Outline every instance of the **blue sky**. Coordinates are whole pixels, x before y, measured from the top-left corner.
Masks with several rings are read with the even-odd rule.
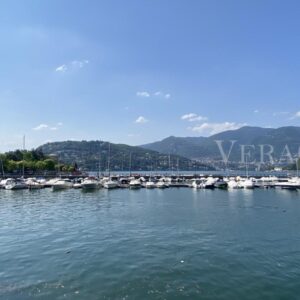
[[[35,147],[47,141],[100,139],[136,145],[158,140],[170,135],[183,136],[196,136],[207,135],[224,130],[237,128],[245,124],[268,127],[300,125],[300,34],[299,1],[258,1],[168,0],[44,1],[0,1],[0,35],[1,39],[0,98],[1,111],[0,124],[0,152],[22,146],[22,135],[26,134],[27,148]]]

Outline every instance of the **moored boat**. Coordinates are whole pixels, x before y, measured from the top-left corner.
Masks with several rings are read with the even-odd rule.
[[[138,179],[134,179],[130,181],[129,184],[129,188],[132,189],[137,189],[141,188],[141,181]]]
[[[52,189],[53,191],[62,190],[68,189],[73,187],[73,182],[71,180],[67,179],[61,179],[57,181],[52,185]]]
[[[100,182],[95,178],[86,178],[82,181],[81,185],[82,189],[87,190],[92,190],[100,188]]]
[[[26,189],[28,188],[24,180],[22,179],[10,179],[6,181],[5,188],[7,190],[17,190]]]

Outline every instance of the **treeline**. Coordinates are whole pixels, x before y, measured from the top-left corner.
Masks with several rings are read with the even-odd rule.
[[[45,171],[54,171],[71,172],[76,171],[77,167],[76,164],[73,166],[66,164],[62,164],[58,162],[56,158],[51,157],[47,156],[40,150],[29,150],[31,151],[23,150],[18,150],[14,151],[11,151],[0,155],[0,171],[2,172],[13,173],[20,172],[24,169],[24,172]]]

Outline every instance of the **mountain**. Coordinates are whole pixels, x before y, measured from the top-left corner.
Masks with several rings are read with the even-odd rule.
[[[110,170],[115,171],[126,171],[130,169],[134,171],[143,170],[177,170],[177,162],[180,170],[209,170],[213,169],[202,163],[193,161],[187,158],[173,154],[169,156],[155,151],[138,147],[129,146],[124,144],[115,144],[102,141],[66,141],[62,142],[47,143],[37,148],[37,150],[42,151],[45,155],[54,156],[61,162],[68,164],[72,164],[76,163],[81,170],[96,171],[100,170],[103,171],[108,169],[108,162],[110,157]],[[109,154],[109,147],[110,149],[110,156]]]
[[[268,152],[270,146],[258,146],[261,145],[271,145],[274,149],[274,158],[278,159],[285,149],[288,149],[284,147],[287,145],[289,150],[294,156],[298,154],[300,143],[300,127],[295,127],[293,126],[277,128],[277,129],[246,126],[239,129],[226,131],[207,137],[177,137],[171,136],[161,141],[143,145],[141,147],[163,153],[170,153],[183,156],[191,159],[207,161],[208,160],[221,160],[222,157],[216,141],[222,141],[222,146],[225,153],[229,153],[231,145],[231,141],[236,141],[233,146],[230,156],[231,161],[241,161],[241,145],[253,145],[252,148],[253,159],[255,158],[259,161],[261,154],[261,147],[264,147],[264,151]],[[249,147],[245,150],[248,151]]]

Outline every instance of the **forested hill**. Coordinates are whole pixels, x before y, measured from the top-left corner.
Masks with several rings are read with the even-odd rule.
[[[98,171],[104,171],[108,169],[109,159],[110,156],[110,165],[109,167],[111,171],[127,171],[131,169],[132,171],[169,170],[210,170],[214,169],[206,165],[181,156],[175,155],[162,154],[156,151],[122,144],[115,144],[102,141],[64,141],[62,142],[55,142],[45,144],[37,148],[46,155],[55,156],[59,162],[70,164],[76,163],[81,170]]]

